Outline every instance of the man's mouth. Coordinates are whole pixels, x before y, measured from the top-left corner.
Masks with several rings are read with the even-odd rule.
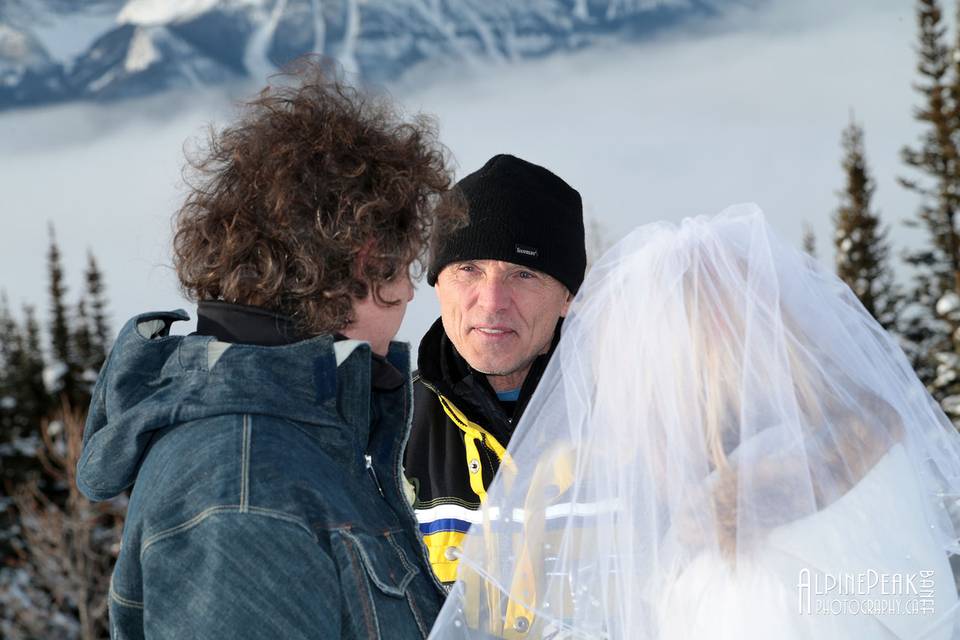
[[[473,329],[482,334],[490,336],[498,336],[513,333],[511,329],[503,327],[482,327],[478,326]]]

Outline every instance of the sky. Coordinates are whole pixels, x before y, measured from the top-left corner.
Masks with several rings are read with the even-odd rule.
[[[901,146],[916,142],[920,129],[910,116],[918,98],[913,90],[915,22],[913,3],[906,0],[778,0],[759,11],[746,9],[638,44],[610,44],[542,60],[430,71],[388,89],[407,113],[433,113],[461,178],[498,153],[511,153],[550,168],[582,193],[587,218],[598,222],[610,242],[647,222],[717,212],[734,203],[756,201],[782,237],[799,247],[805,221],[816,231],[820,260],[832,262],[831,219],[842,183],[840,136],[852,113],[865,129],[867,158],[876,180],[875,206],[888,224],[896,251],[923,238],[901,222],[914,216],[918,201],[895,182],[898,176],[909,175],[898,158]],[[184,195],[181,176],[185,148],[195,147],[209,125],[227,125],[236,109],[222,91],[212,90],[100,106],[76,104],[0,114],[0,285],[15,308],[28,302],[46,313],[47,224],[53,223],[68,275],[69,299],[79,294],[87,250],[94,252],[104,272],[115,327],[142,311],[194,307],[179,295],[169,255],[172,216]],[[416,343],[439,312],[432,289],[421,282],[398,337]]]

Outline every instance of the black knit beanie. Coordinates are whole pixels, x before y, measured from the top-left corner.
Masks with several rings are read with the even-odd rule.
[[[459,181],[455,187],[465,199],[469,212],[469,223],[446,237],[437,238],[432,248],[427,276],[428,283],[433,287],[441,270],[450,263],[469,260],[499,260],[529,267],[550,275],[565,285],[571,293],[576,293],[583,280],[586,266],[585,237],[580,194],[560,178],[545,168],[510,155],[497,155],[489,160],[483,167]]]

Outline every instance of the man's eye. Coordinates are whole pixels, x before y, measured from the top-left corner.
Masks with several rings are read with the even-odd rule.
[[[477,269],[472,265],[461,265],[458,270],[462,272],[471,273],[475,271]]]
[[[535,279],[536,275],[528,271],[522,271],[518,273],[518,275],[521,279]]]

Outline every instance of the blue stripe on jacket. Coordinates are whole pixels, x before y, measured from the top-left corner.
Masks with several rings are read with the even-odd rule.
[[[443,518],[427,523],[420,523],[419,527],[421,534],[426,535],[442,531],[446,531],[467,532],[471,525],[471,523],[463,520],[451,518]]]

